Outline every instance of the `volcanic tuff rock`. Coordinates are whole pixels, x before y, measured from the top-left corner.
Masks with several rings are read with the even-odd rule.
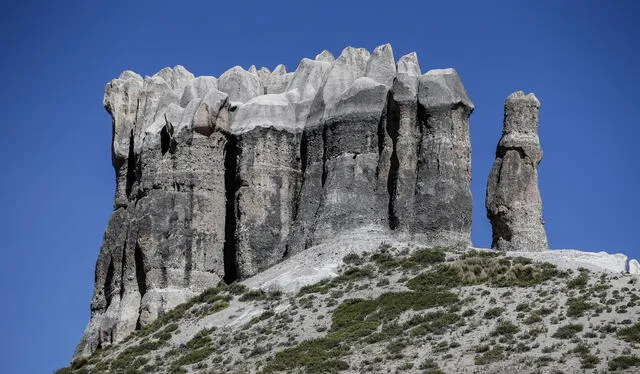
[[[520,250],[535,251],[548,249],[547,237],[542,219],[542,204],[538,186],[537,167],[543,157],[538,135],[538,114],[540,103],[533,93],[525,95],[522,91],[517,91],[507,97],[504,108],[505,112],[503,132],[497,148],[496,159],[490,173],[487,186],[486,201],[487,215],[492,224],[493,234],[492,248],[502,250]]]
[[[346,47],[336,59],[328,50],[300,62],[294,73],[279,64],[274,70],[233,67],[218,77],[195,77],[181,66],[166,68],[148,78],[127,70],[106,86],[104,104],[113,121],[113,163],[116,173],[115,203],[96,265],[95,289],[91,305],[91,319],[75,355],[84,355],[119,340],[182,302],[221,281],[244,279],[307,249],[358,235],[383,235],[428,246],[469,247],[471,218],[469,117],[474,108],[455,69],[436,69],[422,75],[415,52],[396,60],[389,44],[377,47],[372,53],[362,48]],[[495,227],[510,231],[493,244],[502,249],[546,249],[545,232],[538,229],[540,206],[535,167],[541,156],[537,138],[537,100],[531,95],[514,94],[507,102],[505,129],[490,182],[488,205]]]

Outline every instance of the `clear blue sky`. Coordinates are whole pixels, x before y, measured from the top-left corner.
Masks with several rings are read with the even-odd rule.
[[[640,1],[520,1],[427,2],[323,1],[319,2],[241,1],[191,3],[157,1],[89,1],[5,2],[0,13],[0,35],[2,78],[0,158],[3,162],[0,189],[4,201],[0,222],[0,324],[0,373],[46,373],[66,364],[88,320],[94,265],[112,205],[114,178],[110,157],[111,122],[102,105],[103,85],[127,68],[149,76],[165,66],[184,65],[196,75],[219,75],[234,64],[272,67],[283,62],[291,72],[302,57],[310,57],[327,48],[337,56],[346,45],[370,48],[391,41],[397,57],[414,50],[418,53],[423,71],[433,68],[456,67],[477,108],[471,118],[473,156],[474,244],[485,247],[490,244],[490,227],[485,217],[484,200],[485,185],[501,129],[504,97],[518,89],[535,92],[542,102],[541,137],[545,153],[540,172],[546,226],[552,247],[617,252],[640,258],[637,231],[640,223],[638,93]]]

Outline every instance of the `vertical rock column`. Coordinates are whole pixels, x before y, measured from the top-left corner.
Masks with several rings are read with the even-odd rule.
[[[390,228],[404,232],[408,232],[411,228],[414,214],[414,197],[416,182],[416,169],[418,153],[418,148],[420,141],[420,131],[417,119],[417,102],[418,82],[421,75],[416,53],[411,53],[400,58],[397,64],[397,78],[394,82],[391,91],[391,96],[388,101],[387,118],[387,132],[393,140],[393,152],[391,156],[391,170],[388,181],[389,199],[388,211]]]
[[[430,70],[420,78],[418,94],[418,118],[421,135],[421,141],[418,152],[417,176],[414,201],[415,213],[413,232],[431,245],[456,246],[470,246],[470,233],[472,210],[472,199],[470,190],[471,172],[470,154],[471,150],[469,132],[469,117],[474,107],[456,71],[452,69]]]
[[[224,275],[223,250],[225,235],[225,151],[228,134],[228,96],[218,90],[214,77],[196,78],[182,67],[164,69],[155,75],[144,79],[132,72],[125,72],[106,86],[104,104],[113,121],[113,162],[116,173],[116,194],[114,208],[96,264],[95,285],[91,306],[91,319],[76,350],[76,356],[90,353],[99,347],[120,341],[137,328],[145,325],[178,304],[216,284]]]
[[[300,133],[291,132],[272,128],[256,127],[255,129],[237,135],[238,147],[237,165],[238,189],[235,196],[236,200],[236,256],[238,277],[247,278],[281,261],[287,250],[286,244],[292,224],[295,199],[301,178],[300,165]]]
[[[487,214],[492,226],[492,248],[501,250],[540,251],[548,249],[547,238],[542,219],[542,204],[538,186],[537,167],[543,156],[538,135],[538,118],[540,104],[535,95],[531,93],[526,95],[520,90],[508,96],[505,102],[504,126],[502,136],[497,147],[496,158],[489,176],[486,195]]]
[[[135,329],[138,319],[138,310],[141,294],[136,281],[136,271],[134,255],[134,248],[129,246],[130,222],[135,206],[130,200],[134,194],[133,189],[136,183],[135,130],[139,99],[143,89],[143,79],[138,75],[130,71],[125,71],[105,87],[104,106],[112,118],[113,137],[112,142],[112,160],[116,175],[116,187],[114,209],[105,232],[95,268],[95,281],[91,307],[91,319],[76,350],[76,354],[88,354],[98,347],[121,339]]]
[[[151,125],[147,127],[139,161],[141,165],[139,195],[131,227],[135,232],[135,248],[140,254],[146,290],[141,301],[139,322],[142,327],[180,303],[214,285],[224,277],[224,257],[226,192],[225,185],[225,161],[228,136],[228,96],[214,89],[202,97],[193,98],[185,108],[173,103],[161,110]]]
[[[381,172],[379,168],[379,126],[384,123],[388,90],[386,86],[366,77],[356,79],[353,85],[333,108],[325,123],[324,132],[324,170],[322,179],[323,191],[322,202],[317,215],[314,240],[320,242],[350,230],[368,226],[387,227],[387,200],[386,182],[381,190],[378,178],[383,176],[385,183],[388,171]]]

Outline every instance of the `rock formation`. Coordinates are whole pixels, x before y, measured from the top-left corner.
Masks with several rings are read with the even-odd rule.
[[[116,173],[115,205],[98,258],[90,322],[75,354],[82,355],[119,340],[190,297],[219,282],[247,278],[303,250],[360,232],[381,232],[428,245],[469,246],[471,217],[469,116],[474,108],[455,70],[431,70],[422,76],[415,52],[402,57],[396,62],[390,45],[382,45],[371,53],[365,49],[348,47],[336,58],[326,50],[312,59],[303,59],[291,74],[281,64],[274,69],[233,67],[218,77],[195,77],[181,66],[163,69],[153,76],[144,78],[128,70],[107,85],[103,104],[113,119],[113,163]]]
[[[487,215],[492,225],[493,233],[492,247],[499,250],[520,251],[539,251],[548,249],[547,237],[542,219],[542,204],[538,186],[537,167],[543,157],[538,135],[538,115],[540,103],[533,93],[525,95],[522,91],[517,91],[508,96],[505,102],[505,109],[503,133],[498,145],[495,160],[488,179],[486,198]]]

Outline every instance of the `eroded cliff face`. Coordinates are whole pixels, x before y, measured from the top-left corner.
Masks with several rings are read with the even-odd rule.
[[[113,162],[117,179],[114,208],[96,266],[95,290],[91,306],[91,319],[75,355],[82,355],[119,340],[190,297],[219,282],[247,278],[281,261],[286,257],[359,230],[380,232],[429,245],[470,246],[471,209],[469,117],[474,108],[455,69],[432,70],[422,75],[415,52],[402,57],[396,62],[390,45],[382,45],[372,52],[348,46],[337,59],[325,50],[313,60],[304,58],[291,74],[281,64],[275,70],[233,67],[219,77],[195,77],[182,67],[166,68],[149,78],[127,71],[106,86],[104,105],[113,118]]]

